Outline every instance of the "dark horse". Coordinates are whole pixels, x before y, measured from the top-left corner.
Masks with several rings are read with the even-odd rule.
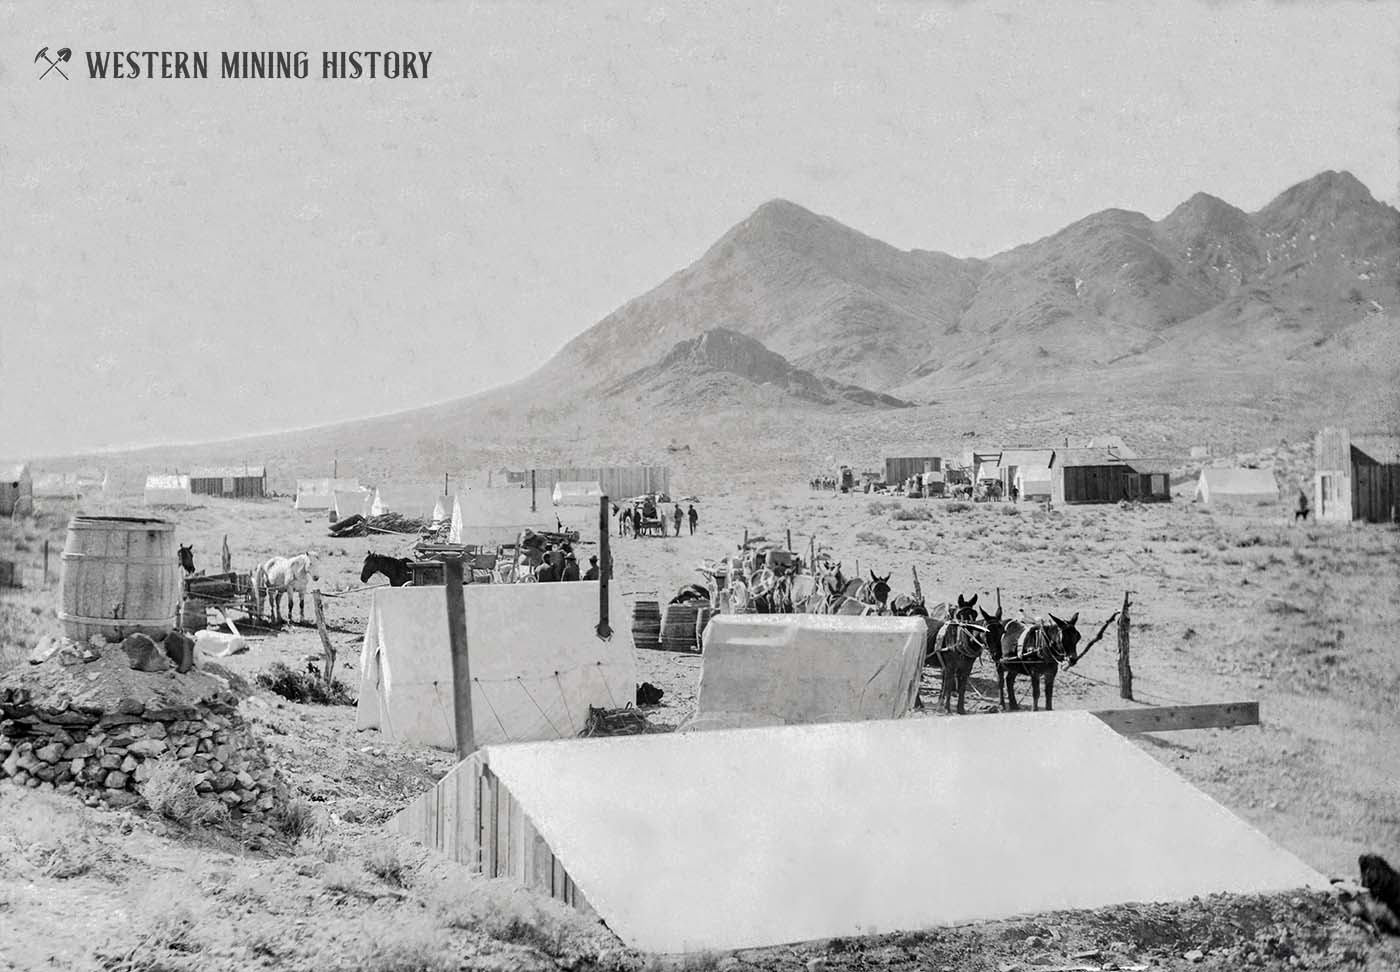
[[[385,555],[370,552],[366,555],[361,574],[361,582],[366,583],[376,574],[383,574],[389,581],[392,588],[407,585],[412,579],[411,561],[407,558],[395,558]]]
[[[926,644],[925,663],[937,659],[941,674],[939,702],[946,712],[952,712],[951,701],[955,687],[958,694],[957,713],[965,715],[965,694],[971,670],[985,645],[985,634],[977,624],[976,594],[966,600],[959,594],[956,606],[943,604],[936,606],[930,613],[928,640]]]
[[[195,571],[194,561],[192,553],[193,544],[187,546],[183,545],[179,546],[177,555],[179,563],[186,575],[193,575]]]
[[[1081,636],[1075,626],[1079,615],[1077,611],[1067,622],[1049,614],[1050,623],[1028,623],[1014,619],[1006,624],[1001,640],[1000,656],[997,660],[999,681],[1004,682],[1005,700],[1010,710],[1018,709],[1014,692],[1015,677],[1024,674],[1031,678],[1034,710],[1038,712],[1041,677],[1045,680],[1046,710],[1052,710],[1054,680],[1061,664],[1074,665],[1078,659],[1076,652]]]

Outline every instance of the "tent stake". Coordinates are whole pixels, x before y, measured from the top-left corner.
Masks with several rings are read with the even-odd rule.
[[[459,760],[463,760],[476,750],[473,719],[464,590],[463,558],[459,556],[444,557],[444,575],[453,683],[453,705],[456,751]]]

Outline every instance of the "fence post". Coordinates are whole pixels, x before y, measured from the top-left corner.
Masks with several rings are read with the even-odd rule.
[[[323,646],[324,658],[323,679],[329,688],[334,682],[334,672],[337,653],[329,637],[324,617],[321,591],[313,590],[313,604],[318,632]],[[225,618],[226,621],[232,629],[232,622]]]
[[[606,639],[612,636],[609,614],[609,585],[612,567],[610,551],[610,534],[608,518],[609,497],[605,495],[600,498],[599,523],[599,622],[596,629],[598,637]]]
[[[1130,624],[1129,613],[1130,603],[1129,592],[1125,591],[1124,598],[1118,621],[1118,669],[1120,685],[1120,697],[1131,702],[1133,698],[1132,680],[1133,676],[1130,661]]]
[[[49,582],[49,571],[50,541],[46,539],[43,546],[43,555],[44,583],[46,587]]]
[[[537,512],[536,505],[536,481],[535,470],[531,469],[531,513]]]
[[[476,750],[474,732],[464,590],[463,558],[459,556],[444,557],[444,576],[449,639],[452,668],[454,726],[457,758],[462,761]]]

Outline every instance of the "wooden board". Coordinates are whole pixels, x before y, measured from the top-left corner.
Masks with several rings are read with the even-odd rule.
[[[1259,703],[1255,701],[1104,710],[1092,711],[1093,715],[1121,734],[1209,728],[1226,728],[1259,724]]]

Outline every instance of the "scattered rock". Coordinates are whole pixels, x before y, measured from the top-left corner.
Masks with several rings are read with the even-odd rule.
[[[157,647],[155,641],[143,634],[138,633],[128,636],[120,645],[128,656],[130,668],[134,670],[153,673],[163,672],[170,668],[170,661]]]
[[[1203,961],[1205,957],[1205,953],[1199,949],[1193,949],[1183,954],[1183,958],[1187,961],[1193,963],[1199,963]]]
[[[40,639],[31,652],[28,659],[30,664],[41,664],[67,646],[63,640],[52,635],[48,635]]]

